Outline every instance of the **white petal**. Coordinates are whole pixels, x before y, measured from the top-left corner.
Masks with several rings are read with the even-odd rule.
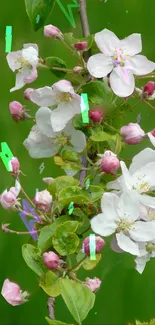
[[[34,43],[27,43],[23,45],[23,48],[26,49],[30,47],[32,47],[37,51],[37,55],[39,51],[38,49],[38,45]]]
[[[18,58],[21,57],[21,52],[20,50],[18,51],[8,53],[8,55],[6,57],[8,64],[11,70],[14,71],[17,69],[19,69],[21,66],[21,64],[19,60],[18,62]]]
[[[104,53],[104,55],[109,56],[113,56],[116,49],[120,47],[120,41],[114,33],[107,29],[105,29],[95,34],[95,40],[97,45],[100,50],[100,51]]]
[[[28,76],[24,77],[24,83],[27,84],[31,83],[37,79],[38,75],[37,69],[35,67],[33,68],[32,69],[29,74]]]
[[[27,67],[25,67],[21,69],[21,72],[18,72],[16,75],[16,80],[15,87],[14,87],[9,91],[12,92],[16,90],[21,89],[25,84],[24,79],[31,74],[31,69]]]
[[[57,108],[52,111],[51,118],[51,122],[53,130],[56,132],[63,130],[67,124],[75,115],[81,113],[80,104],[79,98],[73,98],[71,102],[62,101],[58,106]]]
[[[155,221],[146,222],[144,221],[136,221],[132,227],[132,228],[128,230],[131,238],[136,241],[142,242],[147,241],[154,240],[155,238]]]
[[[102,236],[108,236],[115,232],[116,228],[116,225],[114,221],[112,220],[105,220],[105,217],[102,212],[102,214],[99,214],[91,219],[90,224],[91,222],[91,227],[93,231],[94,232]]]
[[[132,56],[141,52],[142,50],[142,45],[141,34],[140,34],[135,33],[131,35],[120,41],[121,45],[121,49],[122,48],[124,53],[130,56]]]
[[[35,118],[36,116],[36,123],[42,133],[48,137],[54,138],[55,137],[57,133],[53,131],[51,123],[51,115],[52,111],[47,107],[41,107],[37,112]]]
[[[129,237],[122,233],[117,233],[116,236],[117,241],[118,245],[122,250],[127,252],[133,255],[138,255],[139,253],[138,244],[132,241]]]
[[[116,238],[116,236],[114,236],[111,242],[110,246],[112,250],[118,253],[123,253],[124,252],[118,245]]]
[[[153,133],[149,132],[147,134],[150,140],[150,141],[155,148],[155,137],[151,134]]]
[[[118,177],[115,181],[110,181],[112,182],[107,183],[106,188],[108,189],[121,190],[121,184],[123,180],[123,176]]]
[[[148,192],[149,188],[147,187],[149,186],[153,188],[155,185],[155,172],[154,174],[155,166],[155,162],[151,162],[153,163],[148,163],[148,164],[143,166],[143,167],[135,172],[132,176],[134,187],[138,191],[141,193],[144,192]]]
[[[151,61],[148,60],[145,56],[141,55],[135,55],[135,56],[130,58],[129,62],[130,62],[129,68],[132,72],[135,75],[139,75],[139,76],[147,74],[152,72],[155,68],[155,63]]]
[[[30,46],[29,47],[22,50],[22,56],[24,59],[25,60],[33,67],[35,67],[38,63],[39,58],[38,57],[38,53],[36,49],[34,47]]]
[[[119,201],[119,197],[116,194],[112,193],[105,192],[101,200],[101,208],[104,214],[104,219],[105,221],[112,220],[116,221],[119,220],[119,215],[118,217],[117,209]]]
[[[101,78],[106,76],[112,71],[113,67],[113,63],[111,58],[106,56],[103,54],[97,54],[90,57],[87,63],[87,68],[90,74],[95,77],[97,78]]]
[[[117,96],[122,97],[126,97],[130,96],[133,93],[135,85],[134,77],[132,72],[124,67],[122,67],[118,66],[118,67],[113,69],[112,73],[110,75],[110,84],[113,91]]]
[[[86,143],[86,138],[83,132],[74,129],[72,133],[71,140],[70,142],[73,146],[73,151],[77,152],[81,152],[85,149],[87,142]]]
[[[138,170],[145,165],[151,162],[155,162],[155,150],[153,150],[150,148],[146,148],[139,153],[133,157],[132,162],[129,168],[130,173],[132,174]]]
[[[136,197],[134,192],[128,191],[124,192],[122,194],[119,201],[117,210],[121,219],[124,219],[130,222],[132,222],[139,218],[140,210],[140,204]]]
[[[149,254],[146,255],[142,257],[136,257],[135,261],[136,265],[136,270],[141,274],[142,274],[146,265],[146,264],[150,259],[150,258]]]
[[[66,80],[61,80],[57,82],[52,85],[52,87],[53,91],[57,93],[58,94],[64,92],[65,92],[73,94],[75,93],[74,89],[70,81]]]
[[[15,190],[16,196],[18,196],[20,192],[21,188],[21,186],[18,180],[19,179],[16,179],[15,184]]]
[[[126,166],[124,162],[122,160],[120,163],[122,171],[123,178],[122,183],[121,185],[125,187],[129,190],[131,190],[133,185],[133,181],[129,171]]]
[[[59,149],[59,146],[55,146],[57,145],[53,144],[53,140],[47,137],[42,134],[36,124],[32,128],[28,137],[23,143],[24,146],[28,149],[29,153],[29,155],[33,158],[38,158],[51,157],[57,153]]]
[[[40,88],[35,90],[31,92],[30,96],[30,100],[35,103],[39,106],[52,106],[56,104],[56,97],[55,93],[52,89],[51,87],[45,86],[47,87]]]

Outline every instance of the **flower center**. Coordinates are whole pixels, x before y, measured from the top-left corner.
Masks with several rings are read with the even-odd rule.
[[[22,67],[18,69],[18,72],[21,72],[21,68],[25,66],[29,67],[30,69],[31,67],[30,63],[26,60],[20,55],[15,62],[16,63],[18,63],[19,62],[21,66]]]
[[[147,252],[151,254],[153,250],[154,252],[155,250],[155,244],[151,243],[145,245],[147,246],[145,247]]]
[[[72,101],[72,97],[70,93],[61,93],[56,95],[56,99],[58,102],[59,104],[60,101],[71,102]]]
[[[117,233],[122,232],[126,232],[126,230],[130,229],[133,224],[133,222],[128,222],[127,220],[123,219],[121,219],[121,220],[117,222],[117,226],[118,226],[116,230]]]
[[[127,55],[126,57],[123,53],[123,50],[119,48],[117,48],[114,53],[113,60],[114,65],[117,67],[119,66],[123,67],[125,66],[125,62],[127,59]]]
[[[55,139],[54,143],[57,144],[62,145],[63,146],[69,142],[70,142],[71,138],[71,137],[64,132],[62,132],[62,133],[56,136]]]

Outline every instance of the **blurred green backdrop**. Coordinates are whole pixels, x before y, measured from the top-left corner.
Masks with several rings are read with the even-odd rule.
[[[23,100],[23,89],[10,94],[9,90],[15,85],[15,74],[9,69],[5,57],[5,27],[10,24],[13,29],[13,37],[12,50],[16,51],[22,48],[23,44],[32,42],[39,44],[40,54],[43,58],[50,55],[59,56],[67,62],[69,67],[74,67],[74,59],[69,56],[67,50],[62,47],[58,41],[52,41],[43,36],[43,29],[37,32],[33,31],[25,11],[24,0],[6,0],[0,2],[0,10],[1,14],[0,25],[0,63],[1,67],[0,92],[1,109],[0,118],[0,140],[7,142],[14,155],[19,158],[22,170],[27,176],[21,176],[22,184],[28,194],[33,198],[36,188],[42,191],[45,187],[42,178],[48,176],[55,177],[63,173],[54,166],[51,159],[32,160],[22,144],[32,126],[32,121],[16,124],[12,119],[8,107],[10,101],[19,100],[35,113],[36,107]],[[154,298],[155,292],[155,260],[149,262],[143,274],[139,275],[134,269],[133,257],[127,254],[115,254],[107,246],[104,251],[102,260],[97,269],[97,275],[102,281],[102,288],[97,294],[95,307],[83,324],[105,324],[125,324],[136,319],[145,320],[155,316]],[[32,241],[27,237],[22,237],[10,234],[4,234],[0,229],[0,288],[5,278],[18,282],[24,290],[28,290],[31,294],[30,302],[18,307],[13,307],[6,303],[2,296],[0,296],[0,324],[27,325],[46,324],[45,318],[48,314],[46,296],[38,287],[36,276],[26,265],[21,254],[21,245],[28,240]],[[142,34],[143,46],[143,53],[151,60],[155,61],[154,23],[155,5],[155,0],[107,0],[106,4],[104,0],[87,0],[88,12],[91,34],[107,28],[116,33],[119,38],[123,38],[135,32]],[[76,29],[73,29],[57,4],[46,22],[57,26],[64,32],[74,32],[77,37],[81,35],[81,29],[77,9],[73,9],[76,22]],[[146,132],[155,127],[154,120],[155,113],[148,107],[144,105],[138,105],[134,111],[126,116],[124,122],[135,122],[137,115],[141,112],[142,118],[140,123]],[[11,223],[11,228],[21,230],[25,229],[18,214],[8,212],[0,208],[1,216],[1,223]],[[49,71],[40,71],[38,80],[31,85],[36,88],[46,85],[50,85],[57,80]],[[13,180],[0,161],[0,192],[13,185]],[[56,319],[74,323],[60,297],[56,306]],[[145,142],[141,145],[128,147],[120,156],[131,157],[149,143]],[[42,174],[38,173],[41,162],[45,162],[45,168]],[[73,2],[68,0],[61,0],[64,5]],[[89,272],[88,277],[95,276],[95,272]],[[85,274],[81,271],[81,278],[84,279]]]

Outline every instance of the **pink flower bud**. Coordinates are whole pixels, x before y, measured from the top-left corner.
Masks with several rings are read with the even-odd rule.
[[[95,252],[98,253],[102,250],[105,244],[105,241],[99,236],[95,236],[96,249]],[[90,255],[90,236],[89,236],[85,238],[82,245],[83,249],[85,253],[85,254]]]
[[[51,205],[52,201],[52,197],[48,191],[47,190],[43,190],[45,191],[37,192],[34,199],[34,202],[38,209],[44,212],[49,212],[50,210]]]
[[[27,88],[24,92],[24,99],[29,100],[30,100],[30,95],[33,90],[34,92],[34,89],[32,88]]]
[[[43,261],[47,268],[53,270],[58,268],[59,264],[59,257],[58,255],[51,251],[47,252],[46,251],[43,255]]]
[[[3,284],[2,290],[1,293],[4,298],[7,302],[13,306],[17,306],[22,304],[26,302],[29,295],[27,292],[22,292],[20,288],[16,283],[12,282],[7,279],[6,279]]]
[[[86,278],[86,280],[85,284],[90,290],[94,292],[95,291],[99,289],[101,285],[102,281],[98,278],[95,277],[94,279],[88,278]]]
[[[24,119],[24,112],[23,105],[19,102],[17,101],[13,101],[9,103],[9,107],[12,117],[15,121],[19,121]]]
[[[82,71],[83,69],[83,68],[79,66],[75,66],[73,69],[74,74],[75,73],[78,73]]]
[[[19,173],[20,164],[17,158],[15,157],[14,157],[9,161],[11,162],[9,162],[12,168],[11,174],[12,173],[14,175],[18,175]]]
[[[143,88],[143,93],[144,93],[148,96],[152,96],[154,92],[155,88],[155,83],[151,81],[150,81],[146,83]]]
[[[117,155],[110,151],[104,151],[106,152],[102,155],[98,155],[102,157],[101,162],[101,168],[104,173],[115,174],[115,173],[120,166],[119,158],[118,160]]]
[[[121,134],[124,140],[127,144],[131,144],[133,145],[138,144],[142,140],[145,135],[145,133],[137,123],[130,123],[126,126],[123,126],[120,130],[120,134]]]
[[[88,44],[88,42],[86,41],[82,41],[84,42],[76,42],[78,43],[74,44],[74,48],[75,46],[76,50],[81,51],[85,50],[87,48]]]
[[[95,123],[97,123],[101,122],[101,121],[103,118],[104,114],[102,110],[100,109],[93,109],[95,110],[90,110],[89,112],[89,116],[91,120]]]
[[[17,196],[16,190],[15,187],[11,187],[9,191],[5,190],[1,195],[0,198],[0,202],[3,208],[7,210],[8,209],[12,207],[15,203]]]
[[[48,25],[44,26],[44,36],[51,38],[62,39],[63,39],[63,35],[59,29],[57,27],[50,24],[51,25]]]

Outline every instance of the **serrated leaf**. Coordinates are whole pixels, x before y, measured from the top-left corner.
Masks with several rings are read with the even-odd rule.
[[[44,24],[51,11],[54,4],[54,0],[25,0],[26,11],[29,18],[35,31],[39,30]]]
[[[66,72],[62,71],[60,71],[52,69],[53,67],[65,69],[67,68],[66,64],[61,58],[55,57],[49,57],[45,58],[45,65],[47,65],[50,69],[50,70],[55,76],[59,78],[63,78],[66,74]]]
[[[55,273],[51,271],[48,271],[47,273],[43,275],[40,279],[39,285],[48,295],[52,297],[56,297],[60,295],[60,290],[59,279]]]
[[[53,242],[53,246],[58,253],[63,256],[67,255],[72,254],[76,251],[76,249],[79,244],[79,239],[75,233],[74,233],[76,230],[78,226],[78,222],[76,221],[67,221],[57,228],[55,232],[52,240]]]
[[[37,248],[29,244],[24,244],[22,247],[22,254],[24,259],[26,263],[29,267],[31,269],[38,275],[41,276],[43,273],[44,275],[41,253],[40,249]]]
[[[95,296],[94,294],[88,287],[69,279],[65,279],[61,278],[60,281],[60,289],[62,297],[64,301],[70,312],[78,324],[81,325],[83,320],[86,318],[89,312],[93,307],[95,300]]]
[[[58,194],[62,189],[68,187],[66,186],[77,185],[79,184],[79,181],[73,177],[71,176],[60,176],[56,178],[51,182],[53,183],[49,184],[48,189],[48,190],[51,194],[52,195]]]

